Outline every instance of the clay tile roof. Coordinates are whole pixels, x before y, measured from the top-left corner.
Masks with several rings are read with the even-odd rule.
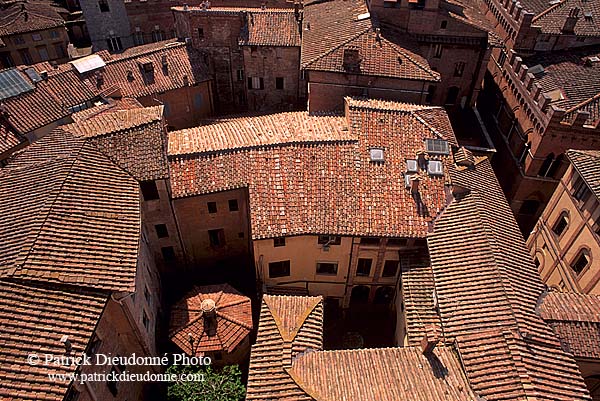
[[[579,36],[596,36],[600,35],[600,28],[598,22],[600,18],[600,0],[562,0],[553,5],[547,3],[539,8],[532,4],[533,7],[539,10],[533,20],[536,26],[540,27],[542,33],[551,34],[561,34],[564,24],[572,9],[579,8],[579,16],[574,28],[575,34]],[[524,5],[527,7],[527,0]]]
[[[593,192],[596,197],[600,200],[600,151],[594,150],[568,150],[567,155],[569,159],[574,166],[576,170]]]
[[[590,116],[586,124],[595,125],[600,119],[600,105],[599,101],[600,87],[600,79],[595,78],[600,75],[600,62],[586,63],[586,59],[600,56],[600,46],[592,46],[581,49],[573,49],[568,51],[552,52],[545,52],[532,56],[524,58],[523,63],[530,67],[541,65],[544,71],[535,75],[534,83],[539,84],[542,88],[542,94],[560,90],[561,99],[553,100],[552,105],[568,111],[562,119],[567,122],[573,122],[578,110],[590,112]]]
[[[40,280],[92,288],[120,291],[133,291],[137,261],[138,239],[140,230],[139,185],[129,174],[114,164],[91,143],[62,130],[56,130],[12,158],[6,167],[0,169],[0,191],[3,201],[0,206],[0,277]]]
[[[169,134],[169,153],[172,190],[175,198],[245,187],[249,187],[251,224],[254,239],[306,233],[320,234],[425,237],[429,223],[445,205],[445,176],[431,176],[424,172],[420,186],[420,198],[416,200],[406,188],[402,175],[406,170],[406,159],[414,159],[427,138],[445,138],[454,143],[454,135],[448,137],[444,131],[449,124],[440,120],[447,120],[445,113],[422,117],[421,112],[437,108],[378,101],[356,101],[348,98],[348,131],[333,131],[340,126],[341,117],[314,117],[302,112],[252,118],[242,118]],[[371,161],[370,148],[384,148],[385,162],[378,163]],[[448,156],[443,156],[438,159],[444,163]],[[292,142],[293,137],[301,139]]]
[[[435,308],[433,272],[428,264],[424,264],[421,266],[411,263],[411,267],[403,266],[402,271],[402,281],[403,297],[405,306],[406,328],[408,343],[410,345],[418,346],[425,335],[425,326],[430,325],[440,325],[440,319]]]
[[[429,67],[427,60],[410,50],[407,44],[403,47],[374,32],[370,27],[356,36],[334,48],[304,64],[303,67],[309,70],[356,73],[373,76],[381,76],[405,79],[423,80],[435,82],[440,81],[440,75]],[[357,49],[360,61],[356,68],[351,71],[344,66],[344,54],[348,48]]]
[[[129,98],[115,99],[107,98],[105,103],[74,113],[71,116],[74,122],[78,122],[86,120],[95,116],[119,110],[123,110],[138,109],[143,107],[141,103],[134,98]]]
[[[430,356],[425,356],[419,347],[399,348],[367,349],[310,352],[297,358],[288,372],[305,392],[317,401],[360,400],[394,401],[401,400],[427,401],[432,400],[477,401],[463,372],[459,361],[451,348],[438,346]]]
[[[121,96],[138,98],[193,85],[209,79],[204,62],[199,53],[184,43],[173,40],[168,40],[129,49],[120,54],[112,55],[105,51],[98,52],[106,64],[99,74],[93,73],[85,77],[91,85],[99,90],[109,91],[113,88],[119,88]],[[152,72],[145,72],[141,66],[143,62],[152,63]],[[163,58],[166,62],[166,66],[163,65]],[[130,70],[131,76],[127,77]]]
[[[567,351],[578,357],[600,359],[600,296],[574,293],[549,292],[543,299],[539,307],[540,315],[550,325],[560,338]]]
[[[439,311],[446,339],[455,339],[470,382],[477,394],[489,401],[533,397],[561,400],[590,400],[579,370],[572,356],[564,351],[552,330],[537,314],[538,300],[544,289],[513,215],[486,157],[475,157],[475,166],[471,169],[451,170],[453,185],[468,189],[455,197],[437,220],[428,241]],[[561,371],[561,376],[553,374],[557,369]]]
[[[57,11],[50,3],[34,1],[19,1],[15,2],[0,2],[0,36],[5,36],[55,28],[60,27],[64,27],[65,24],[63,19]]]
[[[303,353],[313,350],[322,350],[323,310],[322,297],[273,296],[265,294],[261,306],[260,321],[256,341],[252,347],[246,396],[246,400],[277,400],[312,401],[311,397],[302,390],[285,369],[292,367],[292,361]]]
[[[44,70],[48,71],[48,80],[43,80],[34,84],[35,90],[2,100],[2,103],[9,116],[9,120],[16,129],[23,133],[27,133],[64,119],[73,113],[73,107],[86,106],[91,106],[93,101],[99,100],[99,91],[82,81],[70,64],[62,65],[55,69],[47,63],[41,63],[29,67],[25,66],[18,67],[21,71],[27,68],[34,68],[38,73]]]
[[[68,130],[80,138],[87,138],[92,143],[114,163],[128,172],[139,181],[163,179],[168,178],[168,167],[166,157],[166,135],[163,118],[163,105],[143,108],[132,108],[101,113],[86,120],[64,126],[63,129]]]
[[[77,366],[44,366],[43,362],[44,354],[65,355],[65,346],[60,340],[65,335],[72,347],[71,355],[81,355],[85,349],[100,317],[107,299],[107,295],[97,294],[85,294],[12,282],[0,281],[0,351],[0,398],[7,400],[36,400],[59,401],[63,400],[70,382],[49,379],[48,374],[69,374],[75,372]],[[27,361],[27,356],[34,353],[38,354],[41,359],[39,366],[31,366]]]
[[[301,42],[299,28],[293,10],[286,9],[278,10],[274,9],[268,10],[264,10],[248,9],[246,25],[243,30],[240,39],[240,45],[275,46],[300,46]]]
[[[209,286],[195,287],[172,307],[169,337],[177,346],[189,355],[201,355],[206,352],[222,351],[231,352],[249,335],[253,327],[252,321],[251,300],[227,284]],[[202,307],[202,302],[208,299],[214,301],[216,310],[216,331],[212,333],[205,329]],[[194,340],[194,348],[192,353],[188,333],[192,333]]]
[[[27,143],[27,139],[21,135],[19,133],[0,117],[0,159],[4,158],[19,148],[23,146]]]

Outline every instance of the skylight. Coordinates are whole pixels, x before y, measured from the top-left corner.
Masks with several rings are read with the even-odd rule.
[[[449,148],[448,143],[446,140],[436,139],[426,139],[426,144],[425,142],[426,150],[428,153],[449,155]]]
[[[95,54],[75,60],[70,62],[80,74],[81,74],[100,68],[104,67],[106,65],[102,58],[99,55]]]
[[[6,99],[12,97],[34,90],[34,86],[30,83],[20,71],[14,68],[2,71],[0,71],[0,100]]]

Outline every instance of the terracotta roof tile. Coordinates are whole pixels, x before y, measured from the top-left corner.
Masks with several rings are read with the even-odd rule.
[[[0,206],[0,215],[4,216],[0,222],[0,276],[77,285],[103,289],[127,291],[133,289],[137,262],[138,240],[140,229],[139,186],[131,176],[115,165],[92,144],[60,129],[36,142],[14,157],[7,166],[0,170],[0,193],[4,200]]]
[[[249,187],[251,222],[254,239],[305,233],[421,237],[426,235],[428,224],[445,205],[444,176],[433,176],[423,173],[419,196],[415,199],[406,188],[402,174],[406,171],[406,158],[414,159],[418,150],[423,150],[425,139],[443,137],[437,129],[419,116],[422,110],[428,111],[431,107],[405,105],[406,110],[392,102],[375,102],[368,108],[363,101],[349,100],[349,132],[327,134],[327,130],[339,126],[339,121],[329,117],[310,117],[304,112],[250,119],[243,119],[170,134],[169,152],[172,189],[175,198],[245,187]],[[372,147],[384,147],[385,163],[371,162],[369,151]],[[282,121],[289,117],[289,124],[274,126],[273,121]],[[291,135],[301,138],[304,142],[288,142]],[[205,153],[185,154],[194,151],[211,150]],[[323,141],[325,136],[336,141]],[[446,114],[440,114],[439,118],[447,119]],[[282,143],[276,143],[281,138],[287,139]]]
[[[0,2],[0,36],[4,36],[49,29],[56,28],[65,26],[64,20],[57,11],[50,3],[34,1],[19,1],[17,2]]]
[[[304,352],[322,349],[323,302],[321,297],[306,297],[265,295],[262,301],[259,326],[256,341],[252,348],[246,397],[248,401],[252,400],[311,401],[311,397],[304,392],[292,378],[285,369],[292,366],[292,361]],[[291,331],[294,335],[290,336]]]
[[[200,355],[206,352],[222,351],[231,352],[244,340],[248,337],[253,327],[252,320],[251,302],[249,298],[241,294],[230,285],[220,285],[196,287],[172,307],[169,337],[177,346],[189,355],[193,355],[188,336],[190,332],[194,337],[194,355]],[[216,309],[216,329],[214,335],[205,330],[203,315],[204,316],[201,306],[203,301],[209,299],[214,300]]]
[[[438,346],[431,355],[425,356],[419,347],[400,348],[366,349],[308,352],[298,357],[288,371],[302,389],[317,401],[360,400],[394,401],[401,400],[428,401],[473,401],[478,400],[470,388],[459,361],[451,348]]]
[[[26,138],[21,135],[4,121],[3,122],[0,116],[0,159],[3,158],[2,155],[7,155],[21,146],[27,142]]]
[[[554,34],[561,34],[564,24],[572,9],[579,8],[579,17],[575,25],[574,30],[575,34],[579,36],[596,36],[600,35],[600,28],[598,24],[600,17],[600,0],[562,0],[554,5],[547,3],[544,10],[539,12],[533,19],[533,23],[541,28],[541,33]]]
[[[541,317],[550,325],[557,334],[567,351],[578,357],[600,359],[600,296],[574,293],[566,293],[550,292],[543,299],[539,307]]]
[[[0,351],[0,397],[4,400],[48,400],[63,401],[69,382],[49,379],[48,373],[65,374],[74,373],[77,366],[44,366],[43,359],[46,353],[58,356],[65,355],[65,345],[59,340],[66,335],[72,347],[71,355],[78,356],[84,351],[101,315],[108,296],[104,294],[85,294],[4,281],[0,281]],[[28,354],[38,354],[42,360],[38,366],[31,366],[27,361]]]
[[[240,39],[240,45],[277,46],[294,46],[299,47],[301,43],[300,34],[300,29],[293,10],[285,9],[273,9],[267,10],[247,9],[247,25],[242,32]]]
[[[544,287],[528,252],[513,215],[494,174],[488,159],[484,157],[475,157],[475,166],[451,169],[452,184],[462,189],[436,221],[433,233],[429,235],[428,242],[440,315],[446,339],[456,339],[470,382],[477,394],[490,401],[531,397],[559,400],[586,400],[590,399],[574,359],[562,350],[560,343],[551,329],[537,314],[537,304]],[[560,375],[552,374],[559,369]]]
[[[582,177],[598,199],[600,199],[600,151],[594,150],[568,150],[567,155],[569,159],[574,166],[576,170]]]

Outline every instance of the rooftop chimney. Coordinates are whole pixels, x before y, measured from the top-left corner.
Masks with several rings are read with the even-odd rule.
[[[562,33],[569,34],[573,34],[574,32],[575,25],[576,25],[579,18],[579,14],[580,10],[578,7],[575,7],[570,10],[569,14],[565,20],[564,24],[562,28]]]
[[[438,325],[431,324],[425,326],[425,333],[421,341],[421,347],[423,354],[427,355],[432,353],[438,343],[439,343],[441,335],[440,328]]]
[[[360,69],[360,65],[361,61],[360,56],[359,49],[354,47],[348,47],[343,50],[343,66],[346,71],[353,72],[358,72]]]
[[[216,313],[216,305],[214,300],[210,298],[203,300],[201,304],[201,308],[203,313],[204,325],[204,330],[208,336],[212,336],[216,335],[217,326]]]

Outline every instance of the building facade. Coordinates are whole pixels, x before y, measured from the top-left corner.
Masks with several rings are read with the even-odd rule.
[[[600,199],[598,192],[598,181],[595,177],[600,161],[600,153],[596,151],[586,151],[570,150],[566,153],[568,160],[568,167],[542,214],[527,242],[530,251],[535,260],[543,280],[549,286],[559,290],[600,295],[600,266],[599,262],[600,248]]]

